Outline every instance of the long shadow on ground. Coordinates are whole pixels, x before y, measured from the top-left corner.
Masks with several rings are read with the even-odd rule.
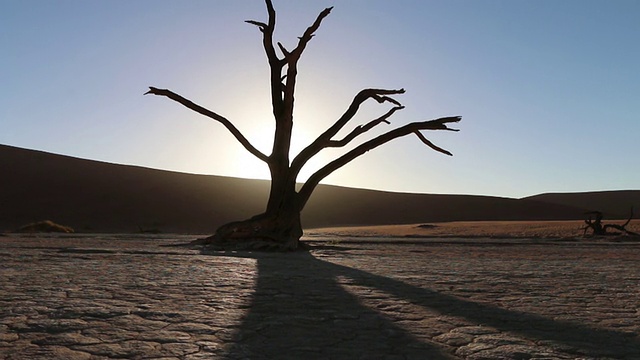
[[[450,348],[418,338],[396,324],[386,315],[364,305],[359,298],[340,285],[338,279],[349,279],[350,284],[377,290],[437,313],[465,319],[477,325],[489,326],[533,340],[550,341],[563,346],[563,350],[568,353],[610,356],[612,351],[618,356],[631,358],[640,355],[640,342],[628,333],[594,328],[575,323],[554,320],[535,314],[508,310],[490,305],[467,300],[364,271],[321,260],[306,252],[290,254],[258,253],[217,253],[221,256],[239,256],[257,259],[258,276],[254,297],[248,313],[244,319],[227,354],[228,359],[335,358],[345,359],[379,358],[389,355],[413,359],[454,359]]]

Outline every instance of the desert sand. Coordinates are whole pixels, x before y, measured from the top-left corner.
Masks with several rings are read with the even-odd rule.
[[[640,273],[640,242],[614,242],[597,239],[558,241],[551,239],[422,238],[404,242],[399,236],[416,233],[413,226],[319,230],[307,236],[311,246],[308,252],[283,253],[209,252],[186,246],[172,246],[188,243],[192,236],[168,235],[8,234],[0,238],[0,290],[0,359],[54,359],[162,358],[167,359],[354,359],[384,358],[484,360],[489,359],[640,359],[640,311],[638,304]],[[497,228],[495,223],[449,223],[430,229],[440,231],[449,226],[448,235],[476,226],[476,236]],[[572,228],[575,224],[539,224],[544,229]],[[516,234],[530,225],[503,223]],[[336,236],[335,232],[369,234],[374,237]],[[386,241],[366,241],[383,235]]]
[[[311,238],[316,237],[334,237],[345,238],[349,237],[362,238],[372,237],[379,238],[494,238],[517,239],[548,239],[585,238],[584,228],[586,224],[582,221],[464,221],[462,222],[439,222],[417,224],[343,227],[334,227],[311,229],[306,229],[305,234]],[[632,220],[626,228],[633,232],[640,233],[640,220]],[[612,221],[609,223],[622,224],[625,221]],[[586,234],[587,240],[591,235],[590,229]]]

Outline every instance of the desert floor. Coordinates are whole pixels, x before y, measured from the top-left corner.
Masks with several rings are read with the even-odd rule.
[[[534,225],[530,223],[449,223],[419,228],[414,225],[367,228],[316,229],[306,232],[311,251],[291,253],[211,252],[185,246],[194,236],[174,235],[29,235],[7,234],[0,239],[0,359],[12,359],[432,359],[640,359],[640,242],[632,238],[574,238],[582,233],[579,222]]]
[[[398,225],[339,227],[329,228],[309,229],[305,231],[306,236],[315,237],[333,236],[340,237],[378,237],[385,238],[392,237],[425,238],[505,238],[509,239],[536,238],[546,239],[555,238],[579,238],[584,236],[585,223],[581,221],[477,221],[473,222],[453,222]],[[640,233],[640,220],[633,219],[626,228],[632,232]],[[611,221],[603,221],[603,225],[609,223],[621,225],[626,221],[615,220]],[[588,230],[587,235],[592,233]]]

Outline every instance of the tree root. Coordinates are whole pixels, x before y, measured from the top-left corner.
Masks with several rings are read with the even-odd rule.
[[[220,227],[215,234],[209,237],[196,240],[195,243],[202,245],[207,249],[213,251],[271,251],[286,252],[306,249],[306,246],[302,246],[299,240],[302,235],[302,231],[298,217],[292,217],[280,218],[262,214],[247,220],[229,223]]]

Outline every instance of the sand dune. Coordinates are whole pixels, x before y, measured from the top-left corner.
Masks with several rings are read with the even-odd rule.
[[[179,173],[93,161],[0,145],[0,230],[12,230],[30,222],[48,219],[70,226],[81,232],[137,232],[141,230],[156,230],[179,233],[209,233],[225,222],[247,218],[262,211],[267,198],[268,181]],[[524,199],[514,199],[480,196],[395,193],[321,185],[314,194],[303,214],[303,226],[309,228],[354,225],[412,224],[430,222],[518,220],[565,220],[582,219],[584,210],[589,208],[598,209],[617,205],[619,192],[613,192],[592,199],[588,193],[571,197],[543,196]],[[638,202],[640,191],[622,193],[623,198]],[[621,205],[623,213],[628,206],[628,201]]]
[[[634,190],[629,190],[625,191],[609,191],[587,192],[565,193],[547,193],[528,197],[523,199],[578,207],[590,210],[595,210],[603,212],[606,218],[613,219],[624,219],[628,218],[631,208],[635,206],[635,218],[639,218],[640,212],[640,191]]]

